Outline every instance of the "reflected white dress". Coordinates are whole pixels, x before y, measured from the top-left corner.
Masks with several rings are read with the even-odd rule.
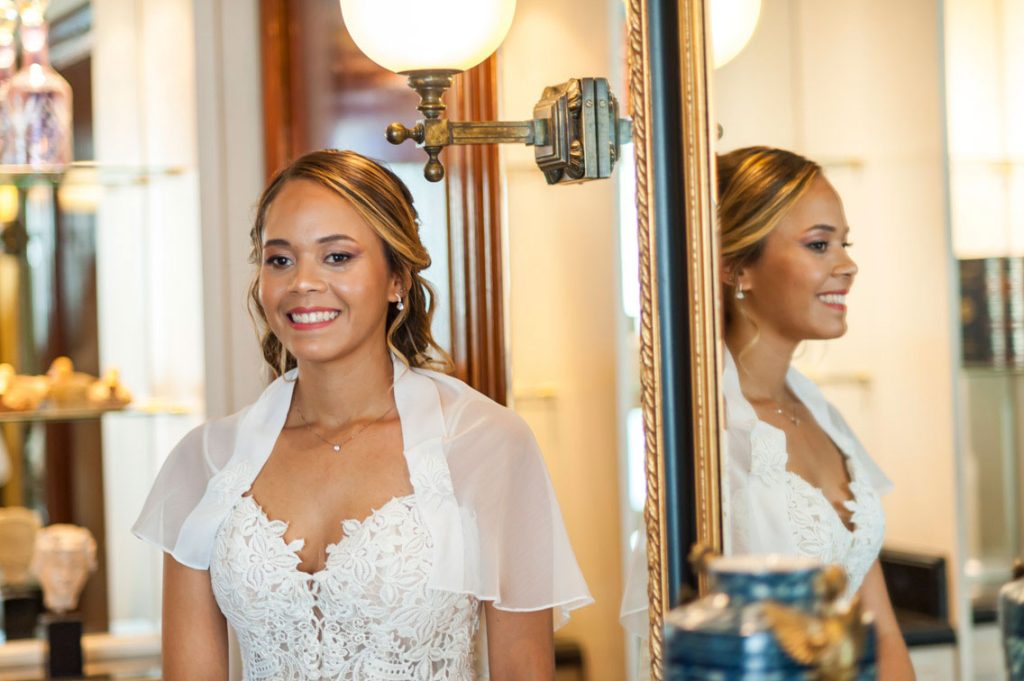
[[[791,366],[785,379],[789,388],[810,412],[844,457],[850,480],[851,499],[843,503],[851,513],[853,529],[847,528],[823,492],[786,468],[788,459],[785,432],[759,419],[753,407],[742,395],[735,359],[725,350],[722,388],[726,409],[725,480],[723,491],[723,521],[725,554],[756,554],[777,553],[815,557],[825,564],[839,564],[846,570],[848,578],[847,596],[851,595],[860,587],[866,574],[878,556],[884,538],[885,522],[880,496],[892,490],[892,484],[871,458],[837,410],[829,403],[816,385]]]
[[[271,452],[287,416],[296,375],[294,371],[272,383],[257,402],[236,415],[206,423],[185,437],[169,456],[133,529],[138,536],[159,545],[185,566],[209,570],[217,603],[239,637],[245,679],[388,681],[403,679],[469,680],[473,678],[473,640],[478,628],[479,601],[492,601],[495,608],[517,612],[554,608],[556,626],[566,619],[569,610],[592,602],[573,554],[543,461],[531,433],[519,417],[451,377],[408,367],[395,360],[395,396],[413,493],[390,501],[363,520],[342,520],[344,539],[328,547],[325,568],[311,575],[298,570],[301,538],[285,543],[286,522],[268,517],[247,492]]]

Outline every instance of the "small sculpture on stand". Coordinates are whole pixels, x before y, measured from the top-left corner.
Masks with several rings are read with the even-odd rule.
[[[35,636],[35,630],[39,614],[42,607],[40,590],[31,578],[30,567],[34,552],[36,537],[41,525],[39,514],[34,510],[22,507],[2,507],[0,511],[0,571],[2,571],[3,625],[4,634],[8,640],[31,638]]]
[[[83,658],[81,645],[82,623],[79,617],[68,614],[77,607],[79,596],[90,573],[96,569],[96,542],[87,528],[67,524],[56,524],[39,531],[31,569],[42,585],[45,605],[53,613],[43,619],[49,643],[47,672],[49,678],[81,677],[83,669]]]

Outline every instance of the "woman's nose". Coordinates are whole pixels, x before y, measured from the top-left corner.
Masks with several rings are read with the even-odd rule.
[[[837,275],[852,277],[858,273],[859,269],[856,263],[845,249],[843,249],[841,261],[837,265],[835,271]]]
[[[325,285],[316,263],[309,260],[300,260],[296,264],[292,281],[291,290],[298,292],[315,292],[325,290]]]

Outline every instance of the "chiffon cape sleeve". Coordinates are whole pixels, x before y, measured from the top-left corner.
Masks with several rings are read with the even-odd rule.
[[[570,610],[592,602],[570,544],[543,459],[532,433],[520,417],[453,378],[433,372],[411,369],[395,360],[395,398],[401,423],[405,455],[419,513],[431,536],[434,556],[429,585],[450,592],[471,594],[505,611],[531,611],[553,608],[556,626],[565,621]],[[157,545],[182,564],[197,569],[208,569],[217,531],[240,496],[249,489],[270,454],[287,416],[296,375],[295,370],[271,384],[257,402],[236,415],[207,423],[187,434],[166,459],[132,532]]]
[[[453,583],[449,588],[467,591],[505,611],[528,611],[553,608],[557,627],[566,620],[570,610],[593,602],[575,558],[541,452],[529,428],[518,415],[448,377],[435,375],[448,422],[445,450],[455,498],[460,509],[464,537],[468,539],[460,563],[468,568],[461,589]],[[458,569],[452,563],[445,572]],[[444,556],[446,562],[456,557]]]
[[[182,564],[197,569],[206,569],[210,564],[192,559],[187,548],[188,536],[183,539],[181,531],[187,519],[199,504],[212,478],[224,467],[234,450],[234,442],[239,420],[245,415],[247,409],[225,418],[207,422],[193,429],[178,443],[167,457],[132,528],[135,536],[159,547],[172,555]]]

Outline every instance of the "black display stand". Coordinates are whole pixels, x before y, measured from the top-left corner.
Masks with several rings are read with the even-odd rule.
[[[47,658],[47,678],[55,679],[66,678],[79,678],[83,676],[83,657],[81,641],[82,633],[82,623],[79,617],[68,615],[58,615],[46,614],[41,619],[49,646]]]
[[[6,586],[1,590],[3,601],[3,631],[7,640],[30,639],[35,637],[39,616],[43,609],[42,591],[36,586]]]

